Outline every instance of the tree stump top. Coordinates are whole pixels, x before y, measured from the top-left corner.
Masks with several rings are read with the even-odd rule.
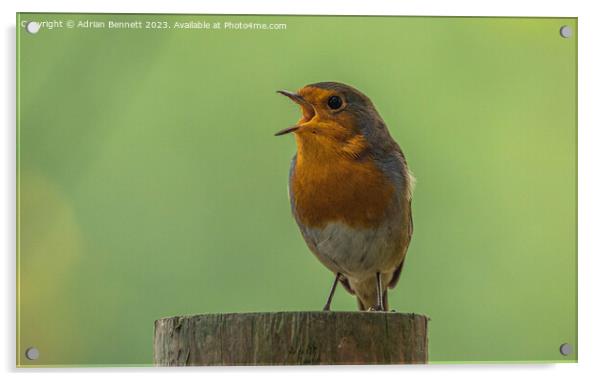
[[[427,363],[428,357],[427,316],[410,313],[384,312],[283,312],[206,314],[163,318],[155,321],[154,352],[154,364],[161,366],[215,365],[293,365],[316,364],[386,364]]]

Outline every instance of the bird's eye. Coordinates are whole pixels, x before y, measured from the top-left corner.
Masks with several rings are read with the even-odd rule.
[[[328,105],[330,109],[334,110],[339,109],[342,105],[343,101],[342,100],[339,96],[331,96],[328,100]]]

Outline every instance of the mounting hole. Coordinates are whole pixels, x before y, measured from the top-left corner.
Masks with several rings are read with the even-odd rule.
[[[26,24],[26,31],[32,34],[36,34],[40,30],[41,26],[38,22],[34,21],[31,21]]]
[[[560,35],[564,38],[570,38],[572,35],[572,29],[570,26],[566,25],[565,25],[560,28]]]
[[[35,347],[30,347],[26,349],[25,354],[26,358],[30,360],[37,360],[39,357],[39,350]]]
[[[564,356],[567,356],[573,353],[573,349],[571,345],[567,343],[563,343],[560,347],[559,349],[560,353]]]

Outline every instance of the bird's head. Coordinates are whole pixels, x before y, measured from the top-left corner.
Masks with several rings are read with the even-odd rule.
[[[356,155],[367,147],[367,135],[376,133],[378,129],[386,129],[382,120],[378,114],[369,98],[353,87],[341,83],[331,82],[322,82],[305,86],[296,93],[282,90],[277,92],[289,98],[301,107],[302,116],[298,122],[291,127],[279,131],[274,135],[279,136],[291,133],[295,134],[298,146],[314,150],[337,150],[349,151],[352,155]]]

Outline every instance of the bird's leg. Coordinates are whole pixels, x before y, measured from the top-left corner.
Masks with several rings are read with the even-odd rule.
[[[324,307],[323,306],[323,311],[330,311],[330,307],[332,299],[338,283],[340,275],[340,273],[337,273],[335,277],[335,279],[330,291],[327,301]]]
[[[374,306],[374,310],[379,311],[384,311],[383,293],[382,290],[381,273],[377,271],[376,276],[376,283],[377,299],[377,303],[375,307]]]

